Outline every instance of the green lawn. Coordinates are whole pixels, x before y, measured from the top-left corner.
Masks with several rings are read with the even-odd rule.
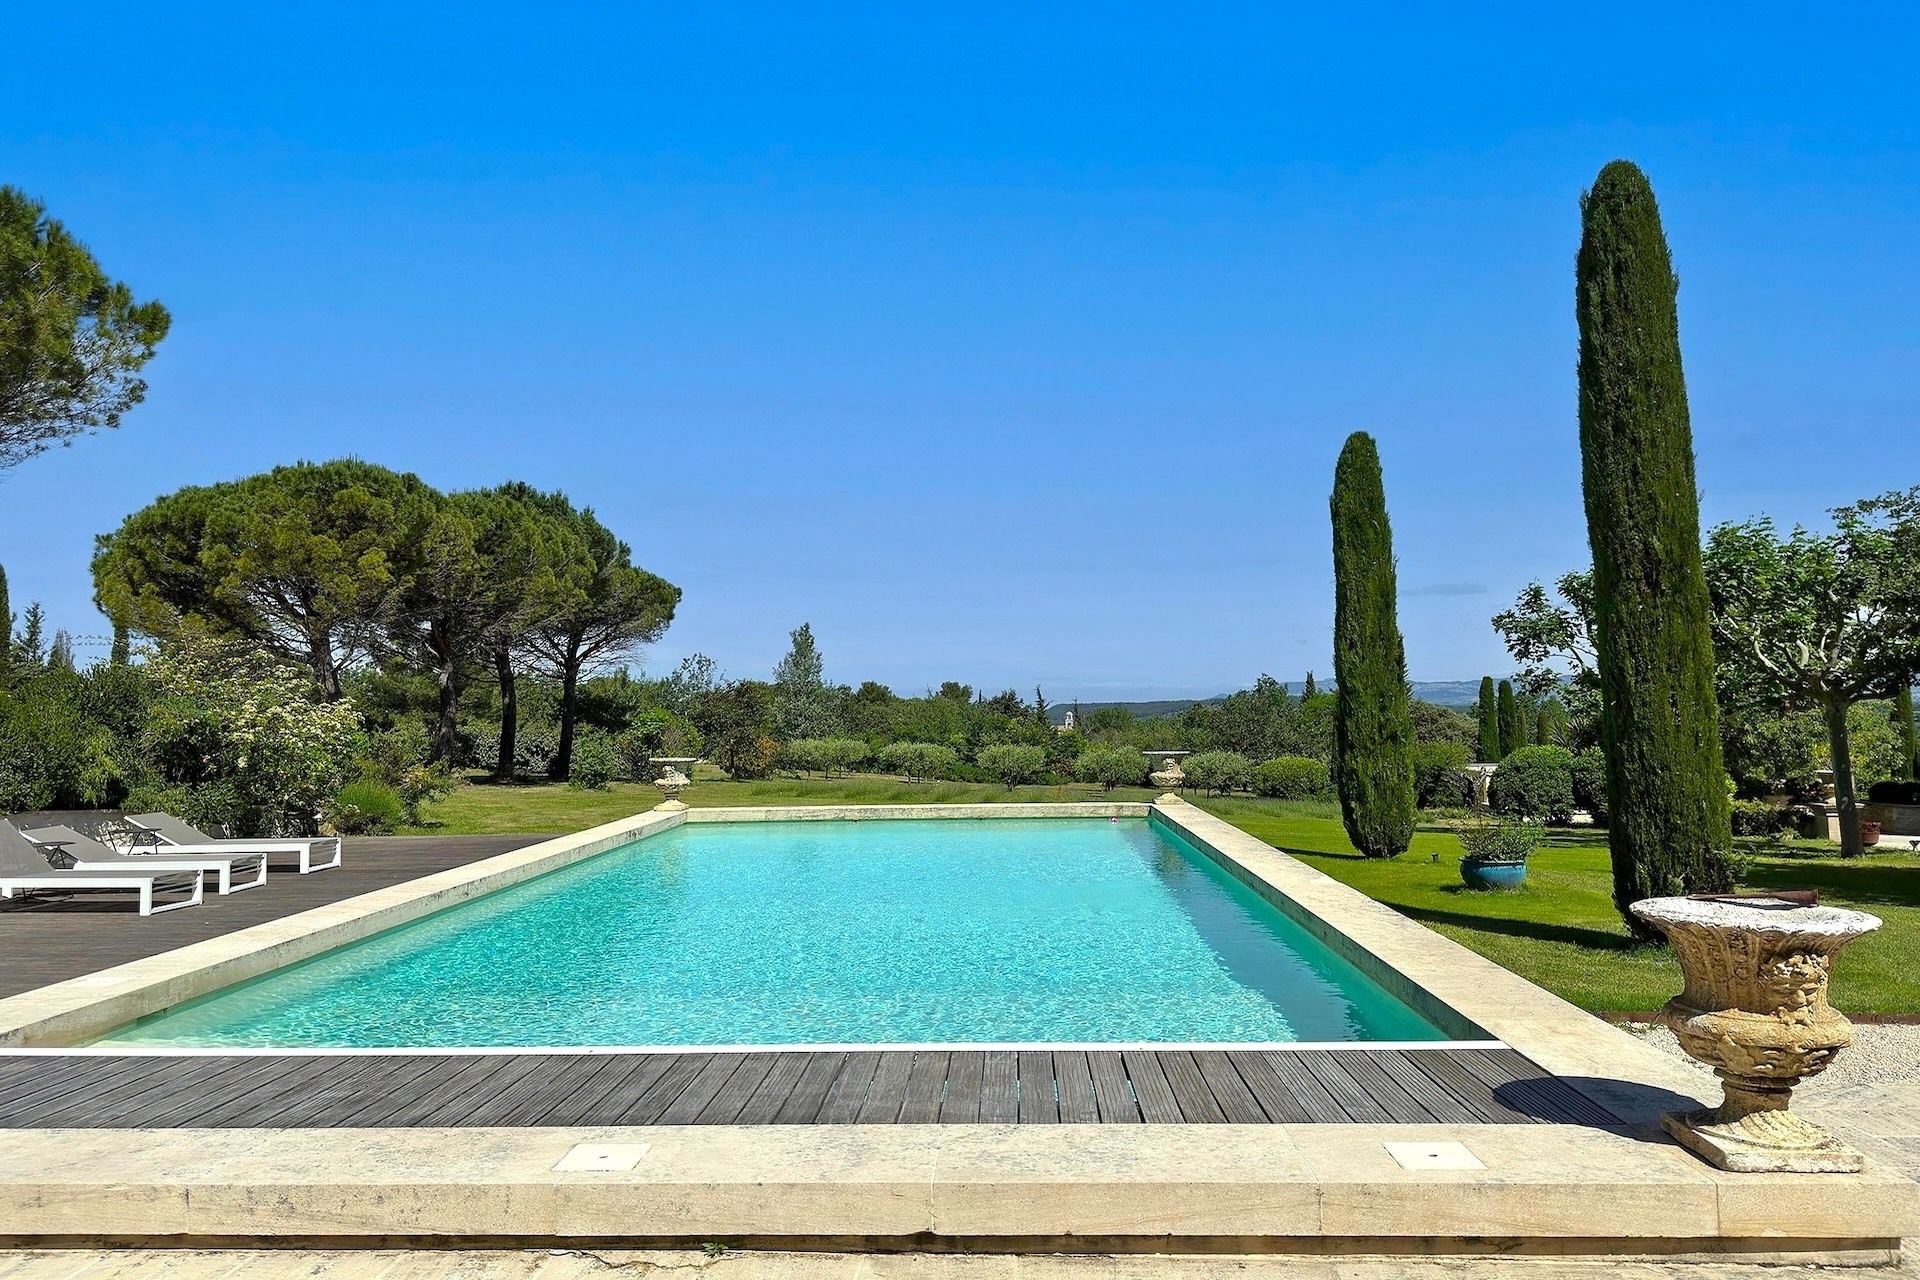
[[[1409,853],[1389,862],[1360,859],[1344,836],[1336,806],[1234,798],[1199,801],[1205,809],[1583,1007],[1597,1011],[1650,1011],[1679,989],[1678,970],[1667,951],[1631,949],[1610,899],[1611,882],[1604,833],[1560,832],[1532,859],[1528,887],[1517,893],[1473,893],[1460,886],[1458,841],[1442,829],[1420,830]],[[1861,907],[1883,917],[1887,925],[1844,952],[1834,982],[1834,1003],[1852,1014],[1920,1014],[1920,856],[1907,851],[1874,854],[1856,863],[1818,855],[1814,846],[1755,851],[1747,880],[1749,888],[1818,887],[1824,902]],[[442,833],[569,832],[632,814],[658,803],[655,789],[628,783],[597,793],[544,784],[464,786],[427,810],[428,831]],[[996,784],[905,783],[889,778],[718,780],[703,770],[684,797],[690,805],[711,807],[768,804],[1014,802],[1099,799],[1108,795],[1093,787],[1023,787],[1011,793]],[[1111,799],[1149,800],[1151,791],[1120,788]]]

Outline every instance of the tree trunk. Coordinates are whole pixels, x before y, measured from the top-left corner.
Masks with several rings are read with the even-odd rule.
[[[323,635],[308,638],[308,662],[318,693],[323,701],[332,702],[339,701],[343,695],[338,671],[335,666],[331,649],[330,637]]]
[[[1848,704],[1844,698],[1828,697],[1823,708],[1828,732],[1843,857],[1852,858],[1864,853],[1854,794],[1854,784],[1850,753],[1850,740],[1847,722]]]
[[[438,720],[435,740],[431,758],[435,761],[452,765],[457,754],[457,699],[458,695],[456,663],[450,658],[445,660],[438,674]]]
[[[504,646],[495,650],[494,659],[502,703],[496,775],[501,781],[510,781],[514,775],[517,744],[517,700],[516,677],[512,664],[510,651]]]
[[[570,660],[564,665],[563,674],[558,747],[549,772],[550,780],[565,781],[570,777],[571,757],[574,740],[579,667],[577,661]]]

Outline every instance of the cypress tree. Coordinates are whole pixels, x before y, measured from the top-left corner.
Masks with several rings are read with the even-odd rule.
[[[1415,812],[1412,748],[1414,740],[1402,637],[1397,622],[1396,570],[1378,452],[1371,436],[1359,431],[1349,437],[1339,457],[1330,503],[1336,595],[1334,616],[1335,774],[1346,830],[1355,847],[1366,857],[1385,858],[1403,853],[1411,841]]]
[[[1501,758],[1500,745],[1500,734],[1495,685],[1492,676],[1484,676],[1480,685],[1478,707],[1479,733],[1479,759],[1483,762],[1496,762]]]
[[[1594,563],[1594,619],[1602,704],[1601,737],[1606,758],[1615,903],[1636,938],[1653,942],[1656,934],[1634,919],[1627,907],[1641,898],[1679,892],[1722,892],[1732,889],[1730,809],[1724,774],[1689,416],[1678,339],[1677,286],[1654,195],[1644,174],[1628,161],[1605,165],[1582,202],[1583,234],[1576,265],[1579,407],[1584,499]]]
[[[1303,704],[1309,701],[1317,695],[1318,689],[1314,672],[1309,669],[1302,687],[1301,700]]]
[[[118,668],[126,666],[130,658],[130,641],[129,630],[125,622],[115,621],[113,625],[112,642],[109,661],[111,666]]]
[[[10,599],[7,579],[4,566],[0,566],[0,676],[5,674],[11,669],[13,652],[12,635],[13,616],[10,609]]]
[[[1524,724],[1524,717],[1510,680],[1501,680],[1498,686],[1498,720],[1500,759],[1527,745]]]
[[[1906,779],[1920,778],[1920,739],[1916,735],[1916,723],[1911,687],[1902,687],[1895,697],[1894,716],[1901,743],[1901,761]]]

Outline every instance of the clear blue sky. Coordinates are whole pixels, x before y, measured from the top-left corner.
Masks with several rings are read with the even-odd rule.
[[[591,503],[686,600],[649,670],[701,649],[734,674],[767,674],[795,624],[811,620],[835,679],[879,678],[908,693],[945,678],[1083,697],[1205,693],[1328,667],[1330,467],[1348,430],[1379,436],[1395,528],[1411,674],[1445,680],[1511,668],[1486,620],[1528,580],[1582,564],[1571,305],[1579,194],[1605,160],[1631,156],[1653,176],[1675,255],[1706,518],[1816,519],[1826,507],[1920,478],[1920,20],[1909,6],[1406,7],[1393,16],[1154,5],[822,8],[681,6],[625,15],[475,2],[440,7],[278,6],[29,5],[8,16],[0,178],[40,195],[122,277],[175,314],[146,403],[125,424],[0,478],[0,545],[17,606],[41,598],[58,626],[97,631],[86,570],[92,538],[159,493],[300,459],[357,454],[453,488],[521,478]]]

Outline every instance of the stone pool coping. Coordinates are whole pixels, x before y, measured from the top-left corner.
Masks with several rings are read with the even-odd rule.
[[[0,1001],[0,1046],[73,1044],[140,1016],[690,821],[1153,816],[1400,993],[1454,1011],[1621,1116],[1617,1129],[1556,1125],[714,1126],[631,1129],[289,1130],[0,1130],[0,1240],[185,1244],[224,1241],[322,1242],[653,1241],[1053,1250],[1218,1248],[1309,1253],[1425,1252],[1778,1257],[1798,1261],[1884,1262],[1902,1234],[1920,1234],[1920,1188],[1880,1166],[1858,1175],[1732,1175],[1706,1166],[1658,1135],[1657,1112],[1700,1095],[1702,1080],[1665,1054],[1191,805],[842,806],[644,814]],[[630,1170],[564,1173],[553,1167],[579,1142],[637,1143],[646,1149]],[[1385,1141],[1464,1143],[1484,1169],[1403,1169]]]

